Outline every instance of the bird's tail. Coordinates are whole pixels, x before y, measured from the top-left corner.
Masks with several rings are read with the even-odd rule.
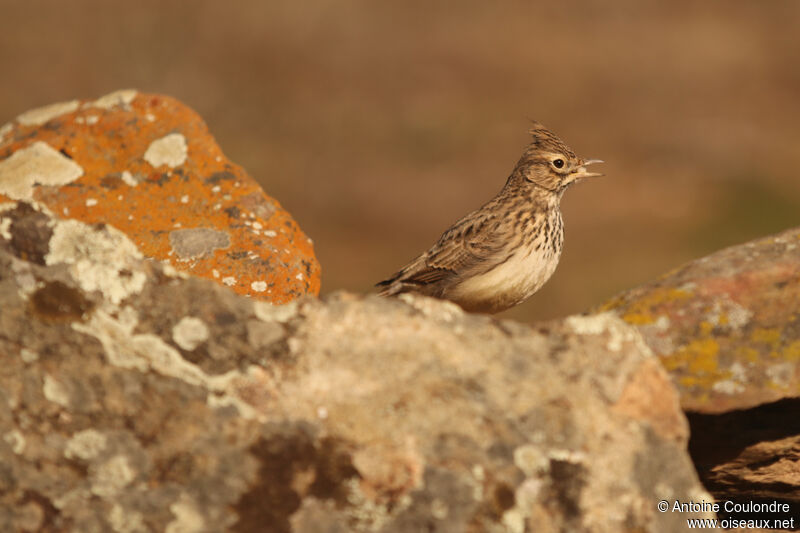
[[[379,296],[392,296],[403,292],[403,283],[399,279],[403,271],[399,271],[389,278],[375,284],[375,287],[379,287]]]

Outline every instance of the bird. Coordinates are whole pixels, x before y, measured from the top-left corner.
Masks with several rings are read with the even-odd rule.
[[[405,293],[415,293],[454,302],[468,312],[494,314],[520,304],[539,290],[554,273],[560,258],[564,237],[560,201],[565,190],[577,181],[604,175],[597,172],[591,172],[586,168],[603,160],[579,158],[564,142],[542,124],[534,121],[529,132],[532,138],[500,192],[483,206],[461,218],[442,234],[436,243],[387,279],[376,284],[381,296],[393,296]]]

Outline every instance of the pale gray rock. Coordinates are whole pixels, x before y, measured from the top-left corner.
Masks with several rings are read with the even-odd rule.
[[[58,220],[36,207],[20,204],[0,212],[0,338],[0,530],[5,531],[414,532],[685,531],[687,518],[711,515],[657,511],[658,501],[711,501],[699,483],[686,450],[688,427],[667,374],[633,328],[611,314],[573,317],[532,327],[464,313],[453,304],[420,297],[389,299],[341,294],[276,308],[245,298],[211,282],[183,277],[162,265],[142,259],[125,236],[111,227]]]

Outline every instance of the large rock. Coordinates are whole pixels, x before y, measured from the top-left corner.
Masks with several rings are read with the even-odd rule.
[[[129,236],[145,256],[165,261],[179,270],[230,286],[236,292],[281,304],[306,294],[318,294],[320,283],[320,269],[310,242],[289,214],[242,169],[226,158],[198,114],[170,97],[124,90],[93,100],[73,100],[25,112],[0,129],[0,202],[11,200],[38,200],[59,216],[89,223],[108,223]]]
[[[639,330],[645,341],[661,360],[680,392],[682,406],[688,412],[692,435],[690,450],[703,482],[718,499],[770,501],[775,500],[790,503],[795,514],[800,501],[800,291],[800,227],[724,250],[683,266],[648,284],[625,292],[598,309],[602,311],[611,311]]]
[[[800,246],[800,227],[742,245],[729,248],[685,265],[650,283],[623,293],[599,308],[600,311],[612,311],[637,328],[670,373],[679,389],[684,410],[702,413],[719,413],[735,409],[746,409],[768,402],[800,396]]]
[[[634,329],[610,314],[573,317],[533,327],[465,314],[452,304],[415,296],[400,300],[342,294],[321,301],[309,298],[282,307],[248,299],[204,280],[185,277],[163,264],[145,261],[130,239],[113,227],[52,218],[42,207],[19,204],[0,213],[0,531],[71,531],[416,532],[685,531],[687,518],[712,516],[708,513],[658,512],[657,501],[712,501],[698,482],[686,451],[687,425],[668,377]]]

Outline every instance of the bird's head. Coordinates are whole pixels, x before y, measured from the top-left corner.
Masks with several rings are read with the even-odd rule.
[[[603,176],[601,173],[587,171],[588,166],[597,163],[603,163],[598,159],[584,159],[579,157],[553,133],[535,121],[530,133],[533,139],[520,159],[512,177],[556,193],[561,193],[570,185],[584,178]]]

